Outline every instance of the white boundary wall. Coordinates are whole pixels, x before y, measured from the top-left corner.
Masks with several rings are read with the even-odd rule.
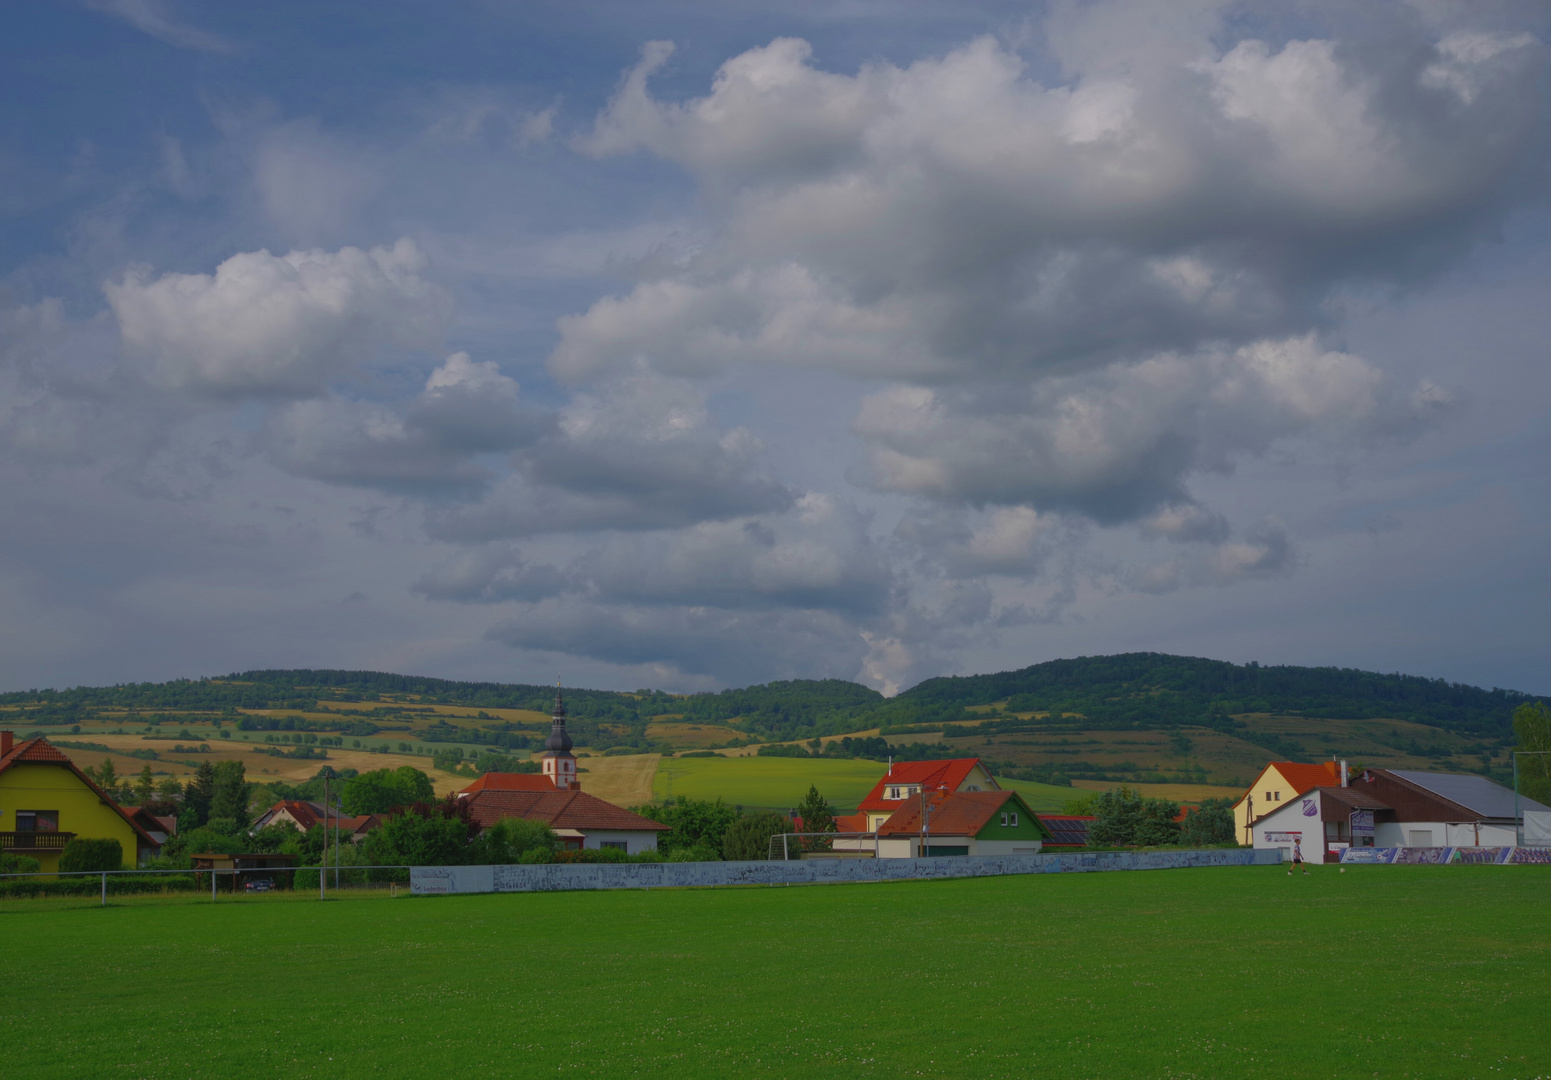
[[[1211,849],[1182,851],[1073,853],[1007,856],[672,863],[618,863],[411,867],[411,890],[414,895],[468,893],[834,883],[1052,873],[1263,865],[1280,861],[1279,850]]]

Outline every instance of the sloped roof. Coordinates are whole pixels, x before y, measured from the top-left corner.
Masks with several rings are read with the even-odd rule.
[[[1388,805],[1367,792],[1351,787],[1342,788],[1338,787],[1322,786],[1317,790],[1323,795],[1355,809],[1392,809]]]
[[[305,832],[318,825],[326,823],[331,828],[336,826],[342,830],[355,832],[364,827],[373,826],[379,822],[379,815],[346,816],[333,807],[325,807],[319,803],[295,800],[283,800],[270,807],[258,820],[267,825],[280,811],[285,811],[294,820],[301,831]]]
[[[981,760],[977,758],[966,758],[894,763],[857,808],[861,811],[895,810],[908,800],[887,800],[882,797],[885,787],[896,785],[919,785],[929,791],[942,787],[955,792]]]
[[[1242,803],[1257,790],[1261,778],[1269,770],[1274,768],[1285,781],[1293,787],[1295,794],[1301,795],[1316,787],[1340,785],[1340,767],[1336,761],[1314,764],[1291,762],[1269,762],[1258,775],[1255,782],[1238,801],[1235,806]],[[1273,808],[1265,813],[1272,812]]]
[[[853,815],[842,815],[834,817],[835,830],[842,833],[851,832],[867,832],[867,816],[864,811]]]
[[[1435,773],[1418,771],[1381,770],[1389,774],[1487,818],[1513,818],[1515,814],[1515,798],[1513,790],[1481,776],[1466,774]],[[1551,808],[1520,794],[1518,801],[1520,810],[1547,811]]]
[[[1010,800],[1048,835],[1049,830],[1013,790],[976,792],[952,792],[937,795],[929,800],[930,810],[929,830],[932,836],[975,836]],[[878,830],[879,836],[917,835],[921,834],[921,806],[918,800],[907,800]]]
[[[145,828],[83,772],[69,757],[42,738],[38,738],[15,744],[11,752],[0,758],[0,774],[19,764],[53,764],[65,766],[105,804],[115,811],[149,846],[154,847],[158,844]],[[126,858],[131,857],[134,853],[127,853]]]
[[[669,827],[614,805],[580,790],[529,791],[485,790],[468,796],[470,818],[484,828],[506,817],[520,817],[544,822],[554,828],[567,828],[622,831],[667,831]]]
[[[550,778],[540,773],[515,773],[492,772],[484,774],[459,792],[460,796],[471,795],[481,791],[491,790],[514,791],[553,791],[558,790]]]

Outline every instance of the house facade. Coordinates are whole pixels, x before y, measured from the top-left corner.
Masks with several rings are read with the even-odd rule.
[[[1235,836],[1241,843],[1250,843],[1250,824],[1257,819],[1281,810],[1284,804],[1317,787],[1338,787],[1342,785],[1342,765],[1334,760],[1313,765],[1293,762],[1272,762],[1267,764],[1255,781],[1234,806]]]
[[[1018,793],[1010,790],[941,792],[928,795],[926,800],[907,801],[878,828],[877,856],[885,858],[1038,854],[1044,842],[1053,839],[1052,834]]]
[[[255,820],[250,831],[255,832],[267,826],[289,823],[304,834],[319,825],[326,825],[331,830],[337,827],[342,837],[353,842],[359,842],[369,832],[380,826],[382,819],[379,814],[350,816],[342,814],[337,808],[325,806],[319,802],[296,800],[282,800],[268,809]]]
[[[1507,847],[1517,843],[1514,792],[1486,778],[1475,775],[1372,769],[1352,778],[1348,787],[1318,787],[1305,792],[1270,813],[1256,818],[1251,826],[1253,845],[1258,848],[1278,848],[1290,859],[1294,841],[1300,841],[1304,859],[1313,864],[1338,861],[1344,848]],[[1549,810],[1538,802],[1520,796],[1518,810],[1533,813]]]
[[[897,811],[912,801],[919,802],[923,790],[929,793],[980,792],[1000,790],[999,786],[978,758],[891,763],[884,775],[859,805],[857,814],[837,820],[837,830],[844,832],[876,832]]]
[[[93,782],[62,752],[42,738],[15,742],[12,731],[0,732],[0,850],[37,859],[43,872],[56,872],[63,847],[74,837],[119,840],[125,865],[134,866],[154,855],[161,845],[106,793]]]

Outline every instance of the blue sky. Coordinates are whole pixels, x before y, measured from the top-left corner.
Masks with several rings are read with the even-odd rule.
[[[4,689],[218,674],[248,667],[352,667],[499,680],[692,690],[792,677],[852,677],[891,692],[931,675],[1005,669],[1061,656],[1151,650],[1231,659],[1363,667],[1551,693],[1545,674],[1548,419],[1547,12],[1531,3],[679,4],[205,4],[167,0],[97,0],[0,9],[0,650]]]

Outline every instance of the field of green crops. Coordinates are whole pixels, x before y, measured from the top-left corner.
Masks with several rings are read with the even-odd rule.
[[[664,758],[659,764],[653,786],[653,799],[660,800],[668,796],[708,799],[720,798],[730,805],[784,809],[796,806],[813,784],[833,806],[850,813],[883,775],[887,765],[865,759],[816,759],[749,756],[734,758]]]
[[[78,900],[0,901],[5,978],[0,984],[4,1075],[27,1080],[184,1077],[411,1078],[450,1076],[746,1077],[1225,1078],[1433,1077],[1517,1080],[1550,1076],[1551,871],[1530,867],[1356,867],[1288,877],[1279,866],[826,886],[330,900],[285,896],[128,902],[103,909]]]
[[[653,785],[653,798],[658,801],[668,796],[723,800],[727,804],[785,810],[799,803],[812,783],[833,805],[849,814],[884,774],[887,764],[869,760],[780,758],[776,757],[662,758]],[[999,779],[1001,786],[1018,790],[1037,812],[1060,812],[1066,802],[1086,793],[1081,790],[1022,781]]]

